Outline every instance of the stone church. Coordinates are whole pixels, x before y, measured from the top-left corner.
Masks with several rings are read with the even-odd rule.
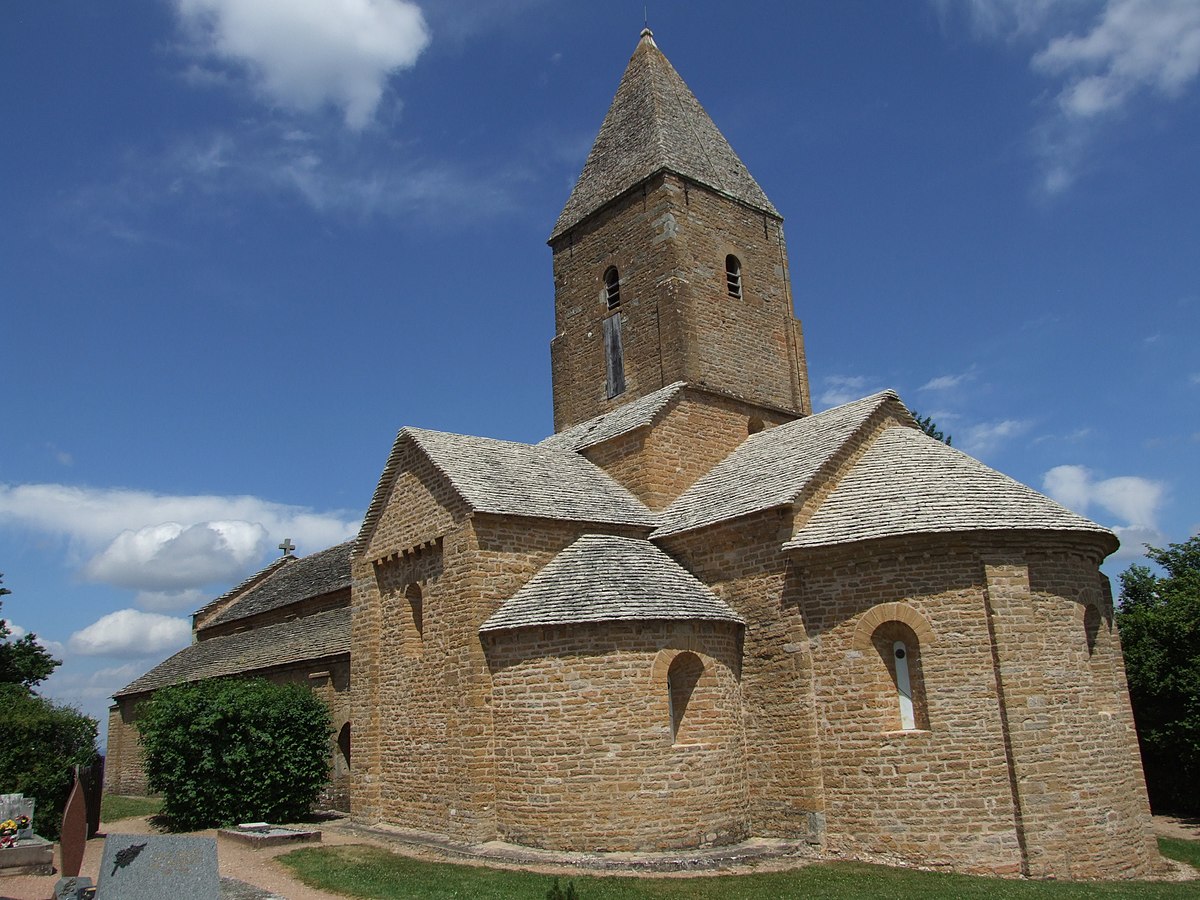
[[[110,726],[109,791],[144,790],[136,741],[136,705],[162,684],[249,672],[310,683],[334,709],[332,802],[363,823],[384,822],[468,845],[489,840],[567,851],[669,851],[773,838],[963,870],[1075,878],[1145,876],[1158,865],[1107,578],[1097,568],[1118,545],[1112,533],[924,433],[891,391],[813,414],[800,323],[794,318],[781,216],[647,32],[642,35],[581,174],[552,232],[556,330],[551,347],[555,434],[533,445],[403,427],[394,443],[356,541],[301,558],[287,555],[195,614],[193,644],[116,694]]]

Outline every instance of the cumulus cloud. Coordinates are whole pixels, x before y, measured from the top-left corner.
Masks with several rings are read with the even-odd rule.
[[[1031,56],[1030,67],[1055,82],[1054,109],[1033,131],[1032,146],[1042,165],[1042,187],[1050,195],[1069,189],[1083,167],[1089,150],[1105,127],[1109,126],[1140,97],[1153,96],[1169,100],[1181,96],[1200,75],[1200,4],[1193,0],[1106,0],[1101,4],[1076,0],[974,0],[959,4],[934,0],[946,16],[965,12],[975,34],[984,38],[1013,40],[1032,39],[1042,46]]]
[[[104,616],[92,624],[70,636],[68,646],[71,651],[86,656],[150,656],[188,645],[192,631],[189,620],[131,609],[123,609]]]
[[[121,533],[85,566],[84,574],[89,580],[154,592],[174,591],[218,580],[231,580],[263,555],[269,540],[266,530],[261,524],[242,521],[206,522],[188,526],[173,522],[159,524]]]
[[[420,8],[407,0],[175,0],[181,23],[208,65],[189,68],[190,81],[226,81],[230,76],[229,67],[248,78],[256,91],[270,103],[309,113],[329,105],[341,110],[346,126],[359,131],[372,120],[391,74],[413,66],[430,41],[430,33]]]
[[[20,527],[66,538],[86,561],[81,570],[85,579],[141,591],[138,596],[149,608],[178,610],[194,603],[202,586],[241,578],[263,560],[264,553],[285,537],[291,537],[303,553],[314,552],[350,538],[357,530],[358,520],[338,512],[319,513],[306,508],[274,503],[250,496],[175,496],[123,489],[97,489],[57,484],[0,485],[0,517],[8,527]]]
[[[1143,555],[1143,544],[1161,544],[1164,537],[1157,524],[1158,511],[1165,496],[1165,484],[1137,476],[1121,476],[1098,480],[1088,468],[1076,465],[1062,465],[1051,469],[1043,477],[1043,490],[1059,503],[1087,516],[1092,508],[1098,508],[1109,519],[1108,524],[1123,542],[1117,558],[1135,558]]]

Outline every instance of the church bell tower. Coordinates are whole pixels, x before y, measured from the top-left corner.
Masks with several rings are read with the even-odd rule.
[[[580,176],[549,238],[554,260],[556,335],[551,344],[555,430],[561,431],[678,381],[780,414],[806,416],[811,409],[801,327],[793,312],[782,218],[646,29],[629,63]]]

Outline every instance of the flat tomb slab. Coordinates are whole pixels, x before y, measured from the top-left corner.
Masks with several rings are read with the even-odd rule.
[[[217,835],[258,848],[291,843],[320,842],[322,838],[321,831],[289,828],[261,823],[254,823],[247,825],[240,825],[236,828],[220,829]]]

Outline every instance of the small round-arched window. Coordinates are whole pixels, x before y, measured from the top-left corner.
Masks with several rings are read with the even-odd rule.
[[[673,743],[681,741],[686,733],[687,727],[687,712],[694,690],[704,671],[703,663],[696,654],[689,652],[682,652],[673,659],[667,673],[668,693]]]
[[[607,308],[611,310],[617,308],[620,304],[620,283],[619,272],[615,266],[610,266],[606,271],[604,275],[605,293]]]
[[[731,254],[727,256],[725,262],[727,290],[728,294],[731,298],[738,299],[742,299],[742,285],[741,264],[737,257]]]

